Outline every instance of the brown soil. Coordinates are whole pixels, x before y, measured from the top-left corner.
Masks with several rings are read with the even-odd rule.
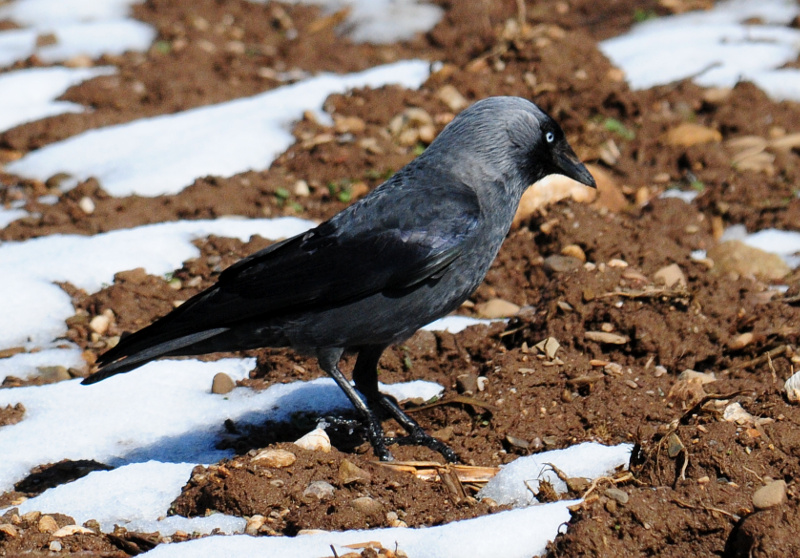
[[[749,83],[720,98],[686,82],[633,93],[597,49],[597,41],[625,31],[638,13],[668,14],[660,2],[618,1],[598,15],[595,2],[529,1],[524,27],[518,25],[515,0],[440,2],[447,14],[435,30],[406,43],[386,46],[354,45],[334,33],[332,22],[314,8],[269,3],[148,0],[134,14],[159,29],[159,41],[149,52],[99,60],[119,66],[119,75],[99,78],[70,89],[63,98],[92,107],[92,112],[51,117],[0,134],[0,155],[6,160],[87,129],[249,95],[281,85],[268,70],[351,71],[406,57],[421,57],[446,63],[418,92],[387,88],[332,96],[325,107],[337,117],[354,116],[364,122],[339,141],[315,141],[330,130],[309,119],[296,124],[297,142],[268,169],[227,177],[203,177],[179,194],[154,198],[111,198],[92,179],[63,195],[56,186],[0,174],[0,201],[26,200],[32,215],[0,230],[0,240],[18,240],[55,233],[91,233],[161,221],[228,215],[330,217],[414,157],[418,145],[401,145],[387,130],[390,120],[410,106],[426,110],[439,130],[454,113],[437,95],[444,85],[454,85],[469,101],[501,93],[532,98],[559,121],[581,157],[599,164],[622,204],[561,202],[527,217],[510,235],[473,304],[500,297],[524,308],[507,326],[475,327],[456,335],[422,332],[386,353],[380,364],[384,383],[424,378],[444,385],[446,402],[470,386],[470,378],[486,376],[485,390],[466,390],[473,403],[455,401],[414,413],[424,427],[447,440],[466,463],[495,467],[523,455],[588,440],[636,443],[624,505],[606,497],[603,485],[573,514],[571,525],[548,549],[551,556],[796,556],[800,552],[798,499],[800,410],[782,395],[783,382],[800,364],[795,348],[800,336],[799,273],[789,276],[790,292],[782,297],[753,277],[719,273],[689,256],[693,250],[711,248],[727,224],[800,230],[800,157],[797,150],[774,151],[771,163],[747,170],[731,164],[736,153],[723,142],[742,136],[777,137],[800,129],[800,104],[773,102]],[[309,427],[305,416],[296,424],[243,429],[228,423],[229,438],[219,443],[237,449],[237,457],[196,472],[173,507],[174,513],[202,515],[209,510],[266,518],[258,533],[292,535],[303,529],[343,529],[385,526],[401,520],[410,526],[433,525],[492,512],[486,503],[463,502],[445,487],[382,469],[361,441],[334,435],[335,451],[321,455],[285,445]],[[199,243],[202,255],[174,272],[181,288],[136,269],[120,273],[112,286],[90,296],[65,284],[78,309],[68,333],[92,362],[114,335],[143,326],[209,284],[223,267],[267,244],[212,238]],[[247,384],[253,388],[322,375],[314,361],[287,351],[263,350]],[[154,546],[161,538],[120,532],[111,535],[73,535],[62,539],[62,553],[123,557]],[[16,537],[0,531],[0,554],[46,553],[50,538],[37,530],[38,519],[7,516],[0,523],[16,523]],[[668,143],[664,133],[687,121],[719,131],[722,139],[685,147]],[[770,479],[787,481],[787,500],[777,507],[754,512],[752,493]],[[295,452],[298,460],[288,468],[269,470],[252,461],[257,449],[275,446]],[[686,288],[665,288],[654,281],[656,271],[677,263],[686,277]],[[116,318],[106,337],[92,338],[87,321],[109,308]],[[559,264],[552,259],[572,244],[579,247],[593,266]],[[336,489],[331,500],[319,502],[302,494],[311,481],[326,481]],[[758,420],[738,424],[722,420],[722,409],[737,402]],[[701,192],[692,205],[656,197],[672,187]],[[338,472],[346,460],[369,472],[369,477],[346,483]],[[427,449],[403,447],[393,451],[398,459],[437,459]],[[532,347],[549,336],[561,343],[555,359],[546,358]],[[712,384],[677,379],[685,368],[715,374]],[[24,409],[0,409],[0,425],[24,419]],[[620,345],[593,340],[597,331],[624,336]],[[97,209],[88,216],[77,205],[84,195],[94,199]],[[60,196],[54,206],[36,203],[44,192]],[[671,2],[672,9],[703,7],[704,2]],[[23,485],[0,501],[36,492]],[[308,182],[308,196],[294,193],[297,180]],[[352,501],[366,495],[375,502],[358,507]],[[753,333],[748,344],[737,344],[742,333]],[[288,29],[297,29],[298,40],[287,39]]]

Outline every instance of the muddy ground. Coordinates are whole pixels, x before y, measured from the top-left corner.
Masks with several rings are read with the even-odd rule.
[[[569,529],[548,547],[550,556],[798,556],[799,548],[800,409],[785,398],[782,382],[800,367],[800,275],[758,264],[750,270],[727,266],[717,240],[727,225],[800,230],[800,152],[789,134],[800,131],[800,105],[773,102],[749,83],[727,91],[706,91],[686,81],[635,93],[597,49],[597,41],[624,32],[636,19],[706,6],[705,2],[616,1],[599,14],[594,1],[530,1],[522,14],[514,0],[439,2],[447,13],[437,28],[406,43],[381,46],[355,45],[335,34],[336,20],[311,7],[231,2],[151,0],[133,9],[136,17],[158,28],[159,38],[149,51],[93,61],[118,65],[119,75],[98,78],[68,90],[63,99],[91,106],[92,112],[51,117],[0,134],[0,157],[4,161],[87,129],[254,94],[281,85],[275,73],[294,70],[347,72],[413,56],[445,63],[418,92],[388,87],[332,96],[325,106],[338,122],[333,131],[308,118],[295,126],[298,141],[269,168],[230,177],[203,177],[176,196],[112,198],[93,179],[64,194],[56,177],[45,184],[0,174],[0,202],[24,199],[33,214],[0,230],[1,240],[19,240],[58,232],[87,234],[155,222],[231,215],[327,218],[370,190],[422,150],[431,130],[403,136],[390,133],[392,119],[412,107],[425,110],[436,132],[462,107],[445,94],[451,85],[469,102],[491,95],[520,95],[534,100],[560,122],[580,157],[592,163],[604,193],[592,205],[565,200],[527,214],[510,234],[485,282],[460,313],[481,316],[482,304],[497,297],[521,308],[507,325],[471,328],[457,335],[423,332],[387,352],[379,365],[382,382],[425,378],[445,386],[444,404],[414,412],[425,428],[444,438],[469,465],[496,466],[523,455],[588,441],[636,444],[629,478],[615,483],[627,496],[605,492],[613,482],[602,483],[573,514]],[[237,450],[237,457],[195,472],[172,511],[200,516],[211,510],[263,518],[250,525],[258,535],[293,535],[302,530],[434,525],[496,511],[490,504],[465,501],[446,487],[379,467],[362,441],[335,436],[332,453],[305,452],[287,444],[309,427],[300,416],[298,423],[247,430],[228,423],[229,436],[219,442]],[[138,329],[211,283],[222,268],[268,242],[212,238],[200,243],[202,257],[186,262],[169,281],[133,270],[118,274],[115,284],[92,296],[65,285],[79,310],[70,323],[69,338],[83,347],[89,364],[120,332]],[[313,361],[284,350],[262,350],[247,385],[254,388],[322,375]],[[99,556],[127,556],[151,548],[165,538],[120,531],[111,536],[77,534],[61,539],[63,551]],[[51,537],[38,531],[38,517],[2,519],[16,524],[16,536],[0,532],[0,554],[46,553]],[[82,462],[43,472],[0,498],[5,505],[102,465]],[[258,450],[272,445],[295,452],[298,460],[288,468],[271,470],[253,461]],[[764,509],[754,508],[754,491],[774,480],[786,481],[785,498]],[[333,501],[303,494],[310,481],[325,480],[338,488]],[[87,321],[110,308],[115,319],[105,336],[92,335]],[[438,459],[429,449],[404,447],[393,450],[398,459]],[[668,188],[697,192],[694,202],[658,198]],[[549,337],[561,344],[554,356],[543,354],[534,346]],[[0,410],[0,424],[24,420],[23,410]],[[747,413],[738,422],[726,420],[724,411],[737,402]],[[53,206],[35,201],[46,192],[60,197]],[[96,205],[87,215],[78,203],[88,195]],[[692,259],[695,250],[710,250],[710,259]],[[786,294],[770,288],[770,282],[790,285]],[[687,368],[708,375],[678,378]],[[18,67],[40,66],[33,58]],[[662,271],[676,263],[678,274]]]

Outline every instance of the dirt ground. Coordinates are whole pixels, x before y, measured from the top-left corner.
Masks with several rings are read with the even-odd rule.
[[[0,173],[0,203],[23,199],[33,214],[0,230],[0,240],[20,240],[58,232],[87,234],[155,222],[226,215],[330,217],[413,158],[426,143],[425,131],[411,136],[390,133],[392,119],[410,108],[424,109],[437,132],[461,107],[445,94],[453,87],[469,102],[491,95],[518,95],[534,100],[559,121],[580,157],[591,163],[603,194],[592,205],[566,200],[526,215],[509,236],[493,268],[462,313],[481,316],[485,302],[498,298],[521,307],[507,325],[473,327],[459,334],[422,332],[386,353],[379,366],[382,382],[428,379],[445,386],[444,403],[413,413],[426,429],[445,439],[468,465],[498,466],[519,456],[587,441],[636,443],[627,480],[600,485],[572,515],[569,529],[548,547],[548,556],[667,556],[786,557],[799,555],[800,408],[786,399],[782,383],[800,367],[800,274],[730,267],[718,237],[729,224],[800,231],[800,144],[789,135],[800,130],[800,104],[772,102],[750,83],[729,91],[703,90],[686,81],[635,93],[597,49],[597,41],[623,32],[638,19],[708,6],[709,2],[614,1],[599,11],[587,0],[528,2],[523,14],[514,0],[438,2],[447,13],[437,28],[406,43],[381,46],[355,45],[335,34],[336,19],[311,7],[229,1],[149,0],[134,9],[135,17],[157,27],[160,36],[150,51],[96,60],[120,67],[118,75],[98,78],[70,89],[62,98],[92,107],[92,112],[47,118],[0,134],[0,161],[10,161],[31,150],[88,129],[254,94],[280,85],[276,73],[295,70],[347,72],[414,56],[445,63],[418,92],[390,87],[331,96],[325,105],[337,122],[334,130],[306,118],[293,130],[298,141],[269,168],[230,177],[203,177],[179,194],[154,198],[111,198],[94,179],[61,193],[57,176],[43,184]],[[223,446],[236,448],[237,456],[206,469],[198,467],[171,511],[198,516],[214,510],[253,518],[248,528],[257,535],[293,535],[302,530],[434,525],[497,511],[490,503],[464,499],[451,489],[378,466],[363,441],[335,435],[332,453],[307,452],[289,444],[313,422],[300,416],[295,424],[248,429],[229,423]],[[69,338],[83,347],[89,364],[120,332],[138,329],[211,283],[222,268],[268,243],[211,238],[198,244],[203,253],[166,279],[134,270],[119,273],[113,285],[91,296],[65,284],[79,311],[69,322]],[[62,552],[93,556],[129,556],[189,534],[168,537],[119,531],[112,535],[75,534],[61,539]],[[254,388],[322,375],[314,361],[283,350],[262,350],[247,385]],[[16,535],[0,531],[0,555],[48,555],[49,534],[38,532],[39,518],[8,515],[0,523],[15,523]],[[83,462],[44,468],[0,498],[6,504],[102,466]],[[298,460],[287,468],[265,469],[255,458],[265,446],[290,450]],[[754,506],[754,492],[773,481],[785,481],[785,494],[770,506]],[[114,318],[106,336],[91,335],[89,319],[110,309]],[[397,459],[439,459],[426,448],[393,449]],[[693,203],[658,197],[669,188],[696,192]],[[337,488],[333,496],[307,494],[311,481],[325,481]],[[24,408],[0,409],[0,425],[24,420]],[[553,355],[534,348],[550,337],[561,345]],[[53,206],[36,202],[45,192],[59,197]],[[96,205],[89,215],[78,204],[87,195]],[[728,415],[737,403],[745,412],[736,422]],[[770,282],[790,285],[785,294],[770,288]],[[709,250],[709,259],[692,259],[695,250]],[[42,65],[32,58],[18,67]]]

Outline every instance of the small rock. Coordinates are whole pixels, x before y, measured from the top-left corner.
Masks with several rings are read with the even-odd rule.
[[[379,501],[367,496],[356,498],[350,502],[351,506],[358,511],[366,515],[382,515],[383,511],[383,506]]]
[[[521,310],[519,306],[511,302],[498,298],[494,298],[476,305],[476,310],[481,317],[489,319],[495,319],[509,317],[516,315]]]
[[[740,425],[753,424],[756,422],[756,417],[745,410],[739,402],[728,404],[723,411],[723,419],[729,422],[733,422]]]
[[[671,264],[671,265],[663,267],[654,273],[654,278],[657,283],[660,282],[664,284],[666,288],[683,287],[687,287],[687,281],[685,276],[678,264]]]
[[[32,511],[26,513],[21,516],[21,518],[24,522],[31,523],[37,523],[41,517],[41,512],[37,511]]]
[[[620,335],[618,334],[600,331],[586,331],[584,335],[586,339],[597,342],[611,344],[622,345],[628,343],[629,339],[627,336]]]
[[[596,164],[585,165],[596,182],[596,197],[593,202],[593,207],[606,209],[612,212],[618,212],[627,207],[629,203],[624,194],[621,187],[610,172],[603,166]],[[584,186],[585,190],[593,191],[589,188]]]
[[[226,394],[231,392],[235,387],[235,383],[232,378],[223,372],[219,372],[213,377],[212,383],[211,392],[215,394]]]
[[[79,207],[85,214],[90,215],[95,211],[96,207],[95,203],[89,196],[84,196],[79,200],[78,205]]]
[[[785,381],[784,390],[788,400],[793,403],[797,403],[800,402],[800,371],[795,373],[789,378]]]
[[[293,189],[295,194],[299,197],[308,197],[310,194],[310,188],[308,184],[305,180],[298,180],[295,184]]]
[[[335,488],[330,484],[324,481],[312,481],[303,492],[303,497],[311,498],[315,498],[320,501],[324,501],[332,498],[335,492]]]
[[[778,480],[769,483],[755,491],[752,498],[753,504],[756,509],[766,509],[780,505],[784,503],[786,496],[786,484],[784,480]]]
[[[699,144],[715,142],[719,142],[723,139],[721,133],[717,130],[693,123],[683,123],[668,131],[663,138],[664,143],[668,145],[684,147],[688,147]]]
[[[555,337],[549,337],[535,344],[534,348],[544,354],[550,359],[554,359],[560,347],[560,344]]]
[[[357,134],[363,132],[366,128],[366,124],[364,120],[355,116],[350,116],[334,115],[334,128],[337,133],[341,134],[348,133]]]
[[[326,453],[330,452],[331,448],[330,439],[324,429],[318,427],[300,438],[294,444],[304,449],[315,451],[321,451]]]
[[[19,535],[17,528],[13,525],[9,523],[0,524],[0,534],[2,534],[4,538],[15,538]]]
[[[64,526],[52,533],[52,536],[56,538],[60,538],[76,534],[94,534],[94,531],[85,527],[75,524]]]
[[[620,504],[624,505],[628,502],[629,498],[628,494],[624,491],[620,489],[611,487],[605,490],[604,495]]]
[[[53,383],[71,379],[68,369],[63,366],[58,365],[54,366],[47,366],[37,367],[38,377],[43,381],[49,383]]]
[[[565,246],[561,250],[561,255],[565,256],[574,257],[582,262],[586,262],[586,256],[584,251],[581,247],[576,244],[570,244]]]
[[[510,446],[525,450],[529,449],[530,443],[526,440],[511,435],[507,435],[505,439]]]
[[[626,261],[618,258],[613,258],[607,262],[608,267],[617,268],[621,268],[623,269],[628,267],[629,265]]]
[[[535,183],[529,187],[523,195],[518,206],[513,222],[514,226],[528,220],[542,208],[565,198],[570,198],[578,202],[591,202],[597,198],[597,191],[562,175],[552,174]]]
[[[708,250],[708,257],[712,259],[714,263],[713,271],[717,273],[733,273],[743,276],[754,276],[768,281],[781,279],[790,273],[791,269],[780,256],[749,246],[738,240],[729,240],[716,245]]]
[[[678,376],[678,380],[693,383],[698,383],[703,385],[717,381],[714,373],[702,373],[690,369],[686,369]]]
[[[457,376],[456,381],[456,386],[458,393],[468,395],[473,395],[478,392],[477,380],[478,376],[475,372],[468,372]]]
[[[340,464],[338,473],[340,484],[347,485],[359,482],[368,482],[371,478],[371,474],[367,471],[357,466],[348,460],[344,459]]]
[[[749,345],[753,342],[755,338],[755,334],[752,332],[746,332],[736,336],[729,344],[729,348],[732,350],[739,350]]]
[[[458,112],[467,107],[469,103],[454,86],[448,84],[443,86],[437,91],[436,95],[452,112]]]
[[[39,518],[38,524],[38,529],[40,533],[55,533],[59,528],[57,523],[53,517],[49,515],[44,515]]]
[[[59,541],[55,540],[50,542],[49,546],[49,550],[52,552],[61,552],[63,548],[62,543]]]
[[[110,317],[105,314],[100,314],[93,317],[89,323],[89,327],[96,333],[100,335],[104,335],[108,331],[111,321]]]
[[[262,515],[255,515],[247,519],[245,530],[245,533],[249,535],[254,536],[258,534],[259,530],[266,522],[266,518]]]
[[[577,258],[571,256],[555,255],[551,255],[544,259],[543,266],[546,271],[560,273],[574,271],[579,269],[583,266],[583,262]]]
[[[257,461],[262,465],[274,468],[282,468],[290,466],[296,461],[296,456],[292,452],[281,449],[270,448],[261,451],[253,457],[252,461]]]

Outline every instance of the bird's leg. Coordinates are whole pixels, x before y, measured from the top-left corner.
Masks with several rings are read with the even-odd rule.
[[[342,353],[341,349],[320,349],[318,353],[318,358],[321,368],[332,377],[348,398],[361,418],[361,424],[365,430],[369,441],[377,457],[382,461],[390,461],[394,459],[388,449],[380,422],[373,411],[367,406],[350,383],[341,372],[338,365]]]
[[[455,452],[444,443],[426,433],[422,427],[402,410],[393,398],[381,393],[378,388],[377,368],[380,357],[386,347],[379,346],[368,346],[361,349],[352,374],[356,389],[366,397],[368,406],[373,409],[378,405],[386,411],[408,432],[408,436],[383,439],[388,444],[397,443],[401,445],[423,445],[439,453],[449,462],[458,462],[459,460]]]

